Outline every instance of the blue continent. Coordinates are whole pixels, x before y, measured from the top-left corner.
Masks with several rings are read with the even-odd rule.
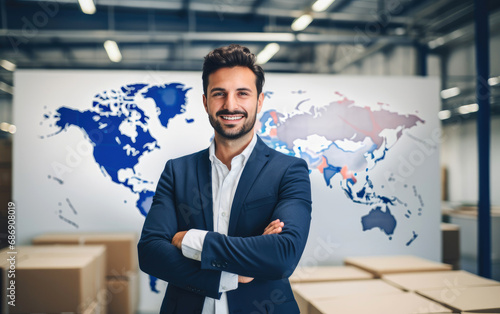
[[[390,211],[388,207],[386,207],[386,212],[382,211],[381,207],[378,206],[373,209],[371,209],[369,213],[361,218],[361,222],[363,227],[363,231],[369,230],[377,227],[389,236],[393,234],[397,224],[396,220]]]
[[[155,140],[148,131],[137,125],[136,129],[137,135],[134,140],[120,132],[119,127],[122,122],[128,118],[124,115],[103,115],[103,113],[86,110],[82,112],[77,110],[65,107],[61,107],[56,111],[59,118],[55,124],[62,130],[72,125],[77,126],[84,130],[94,147],[93,155],[95,160],[99,165],[111,178],[113,182],[124,185],[131,189],[131,185],[126,182],[121,182],[118,178],[118,171],[122,169],[133,169],[138,163],[141,156],[146,152],[158,147]],[[143,111],[135,106],[129,107],[141,115],[141,122],[147,122]],[[107,111],[108,106],[103,105],[98,108],[103,108]]]
[[[184,113],[187,100],[186,94],[191,88],[186,89],[184,85],[179,83],[173,83],[160,86],[153,86],[143,93],[143,98],[152,98],[154,101],[158,110],[158,117],[162,125],[167,128],[169,120],[179,114]]]

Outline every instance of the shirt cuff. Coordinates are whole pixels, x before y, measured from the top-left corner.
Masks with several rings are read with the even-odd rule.
[[[225,292],[237,289],[238,287],[238,275],[236,274],[231,273],[222,271],[221,274],[219,289],[219,292]]]
[[[206,234],[209,232],[205,230],[194,229],[190,229],[185,235],[182,241],[182,252],[185,257],[189,258],[194,260],[201,261],[201,255],[204,241]]]

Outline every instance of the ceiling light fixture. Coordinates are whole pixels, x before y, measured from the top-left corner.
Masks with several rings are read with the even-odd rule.
[[[495,86],[499,84],[500,84],[500,76],[496,76],[498,77],[492,77],[488,79],[488,84],[491,86]]]
[[[111,40],[107,40],[104,44],[104,47],[108,55],[109,59],[113,62],[119,62],[122,60],[122,56],[118,46],[116,42]]]
[[[296,19],[294,21],[291,26],[292,30],[297,31],[301,31],[303,30],[312,22],[313,18],[310,14],[303,14],[303,15]]]
[[[83,13],[91,15],[95,13],[96,12],[96,8],[94,3],[93,0],[78,0],[80,7]]]
[[[16,126],[8,123],[7,122],[3,122],[1,123],[0,124],[0,130],[6,132],[13,134],[16,132]]]
[[[317,0],[312,6],[312,10],[316,12],[322,12],[326,10],[335,0]]]
[[[438,113],[438,118],[441,120],[445,120],[451,117],[451,111],[449,110],[443,110],[439,112]]]
[[[13,95],[14,93],[14,89],[13,87],[9,85],[4,82],[0,81],[0,90]]]
[[[453,88],[446,89],[441,91],[440,94],[442,99],[447,99],[459,95],[461,91],[460,88],[456,87],[451,87]]]
[[[458,112],[461,114],[466,114],[476,112],[478,111],[479,107],[477,103],[475,103],[473,104],[465,105],[461,106],[458,108]]]
[[[15,71],[17,65],[7,60],[0,60],[0,66],[7,70],[12,72]]]
[[[259,64],[264,64],[268,62],[280,49],[280,45],[277,43],[269,43],[257,56],[257,61],[255,61]]]

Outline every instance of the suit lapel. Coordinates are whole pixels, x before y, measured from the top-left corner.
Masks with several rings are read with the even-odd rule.
[[[262,169],[268,161],[270,148],[256,135],[257,137],[257,142],[241,175],[234,197],[231,209],[230,220],[228,230],[228,235],[231,236],[235,234],[238,219],[242,208],[241,208],[247,195],[260,173]]]
[[[198,161],[197,167],[200,201],[206,225],[207,231],[213,231],[213,206],[212,193],[211,170],[211,164],[209,158],[209,152],[207,148],[205,151],[203,151]]]

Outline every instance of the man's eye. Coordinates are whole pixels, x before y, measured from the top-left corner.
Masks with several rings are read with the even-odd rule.
[[[217,92],[219,93],[214,93],[213,96],[216,97],[222,96],[225,94],[221,92]]]

